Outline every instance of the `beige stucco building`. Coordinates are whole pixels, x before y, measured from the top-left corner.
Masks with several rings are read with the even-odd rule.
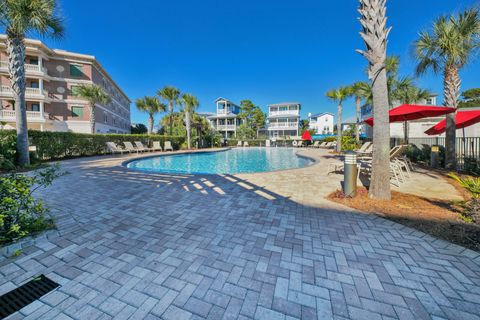
[[[95,111],[96,131],[100,133],[130,133],[130,100],[122,90],[101,66],[94,56],[69,52],[62,50],[50,49],[39,40],[26,39],[26,62],[25,66],[27,87],[26,92],[28,129],[47,131],[68,131],[84,133],[90,133],[88,103],[72,94],[75,86],[94,83],[102,86],[112,99],[108,105],[97,105]],[[3,128],[15,128],[15,109],[8,71],[8,57],[6,51],[6,35],[0,35],[0,121]]]

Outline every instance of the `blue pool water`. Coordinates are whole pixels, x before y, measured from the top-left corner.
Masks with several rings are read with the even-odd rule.
[[[137,160],[127,163],[127,167],[133,169],[146,171],[176,173],[222,174],[250,173],[255,172],[264,172],[304,167],[313,163],[313,161],[307,158],[296,156],[296,149],[284,148],[236,148],[227,151],[171,155],[167,155],[147,158]]]

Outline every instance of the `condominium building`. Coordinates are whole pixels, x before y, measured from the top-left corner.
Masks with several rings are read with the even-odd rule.
[[[309,125],[309,129],[313,130],[318,134],[332,134],[334,129],[334,116],[333,114],[328,112],[324,112],[324,113],[313,114],[309,113],[308,115]]]
[[[94,56],[76,53],[55,49],[51,49],[38,40],[26,39],[26,46],[26,84],[27,120],[29,129],[48,131],[69,131],[83,133],[90,133],[88,103],[72,94],[76,86],[87,84],[96,84],[102,86],[111,98],[111,102],[105,105],[97,104],[95,109],[96,131],[100,133],[130,133],[130,101],[128,97],[103,68]],[[6,35],[0,35],[0,120],[5,128],[15,128],[16,119],[15,114],[15,106],[8,71],[8,58],[6,50]]]
[[[238,115],[240,112],[240,106],[227,99],[221,97],[215,100],[216,104],[216,113],[208,116],[207,117],[211,124],[214,129],[225,137],[225,139],[231,138],[236,136],[236,132],[238,128],[242,122]]]
[[[268,106],[268,124],[267,126],[270,139],[271,138],[283,137],[288,136],[298,136],[300,132],[299,123],[301,106],[300,103],[293,102],[291,103],[285,103],[273,104]]]

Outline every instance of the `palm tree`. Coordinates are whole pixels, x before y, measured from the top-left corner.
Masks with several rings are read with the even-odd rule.
[[[64,29],[62,19],[57,13],[57,2],[54,0],[18,0],[14,1],[8,0],[0,0],[0,24],[4,26],[7,37],[8,67],[9,73],[16,109],[17,148],[19,166],[23,167],[30,164],[28,137],[28,129],[26,111],[25,91],[26,87],[25,66],[25,54],[26,50],[24,40],[27,34],[33,33],[45,37],[49,37],[58,38],[63,36]]]
[[[404,77],[396,80],[394,90],[391,94],[391,99],[400,103],[401,104],[413,104],[429,98],[432,94],[427,90],[421,89],[415,85],[412,78],[408,77]],[[409,130],[407,121],[404,121],[404,139],[405,143],[408,143],[408,132]]]
[[[416,70],[417,74],[421,75],[430,70],[436,74],[442,72],[443,74],[444,96],[444,106],[455,108],[458,106],[458,102],[460,91],[460,81],[459,71],[474,57],[480,46],[480,22],[478,9],[471,9],[457,15],[443,16],[437,19],[434,23],[432,31],[422,31],[415,43],[415,55],[418,62]],[[456,113],[451,113],[446,116],[446,156],[445,163],[447,168],[454,169],[456,166],[456,155],[455,151],[456,137]]]
[[[148,121],[148,135],[152,134],[154,121],[154,115],[157,113],[166,111],[167,106],[160,101],[157,97],[145,96],[145,97],[137,99],[135,102],[137,108],[141,111],[147,112],[149,116]]]
[[[159,91],[158,90],[157,95],[168,101],[169,120],[169,134],[172,135],[173,117],[173,113],[175,106],[175,105],[179,103],[180,92],[181,91],[176,88],[172,86],[166,86]]]
[[[350,95],[350,87],[339,87],[341,88],[329,90],[326,94],[327,98],[338,104],[337,111],[337,144],[336,148],[337,152],[341,152],[342,130],[342,107],[343,101],[347,99]]]
[[[350,86],[350,94],[354,97],[355,101],[356,109],[356,122],[355,131],[357,144],[360,140],[359,132],[361,107],[362,99],[367,101],[370,97],[371,93],[371,89],[369,83],[359,81]]]
[[[79,86],[75,88],[74,95],[78,97],[87,101],[89,106],[90,124],[90,130],[93,135],[96,132],[95,127],[95,109],[97,104],[101,104],[103,105],[108,104],[111,100],[110,96],[106,93],[104,89],[98,85],[94,84],[85,84]]]
[[[373,129],[373,147],[372,171],[369,192],[369,197],[374,199],[383,200],[391,200],[390,179],[390,158],[389,154],[390,148],[389,102],[389,96],[387,78],[387,71],[385,65],[387,55],[386,52],[387,41],[391,28],[387,28],[386,5],[386,0],[360,0],[359,12],[361,16],[360,21],[363,29],[360,35],[364,41],[366,46],[366,51],[356,50],[366,58],[369,64],[368,76],[372,83],[373,109],[373,113],[375,120],[375,125]]]
[[[199,105],[199,103],[196,97],[190,94],[182,94],[181,98],[181,102],[183,106],[183,110],[185,117],[185,122],[187,133],[187,143],[188,149],[191,149],[191,116]]]

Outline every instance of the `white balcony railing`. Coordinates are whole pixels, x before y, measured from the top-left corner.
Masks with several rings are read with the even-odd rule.
[[[289,115],[294,116],[298,116],[299,114],[299,110],[283,110],[281,111],[269,111],[269,116],[283,116],[283,115],[287,116]]]
[[[48,114],[37,111],[27,111],[27,119],[32,120],[44,120],[48,118]],[[16,111],[14,110],[0,110],[0,119],[4,120],[8,120],[15,121],[16,117]]]
[[[234,131],[236,129],[235,125],[219,125],[215,128],[218,130]]]
[[[26,88],[26,92],[25,90],[26,95],[33,96],[43,96],[47,97],[48,95],[48,91],[44,89],[42,93],[39,88]],[[0,87],[0,94],[5,95],[12,95],[13,93],[12,87],[3,85],[1,86]]]
[[[33,64],[25,64],[25,70],[27,74],[32,73],[40,73],[47,74],[47,69],[39,65]],[[0,69],[7,70],[8,70],[8,61],[0,61]]]
[[[271,129],[297,129],[298,127],[298,123],[284,122],[272,122],[274,123],[269,123],[268,128]]]

